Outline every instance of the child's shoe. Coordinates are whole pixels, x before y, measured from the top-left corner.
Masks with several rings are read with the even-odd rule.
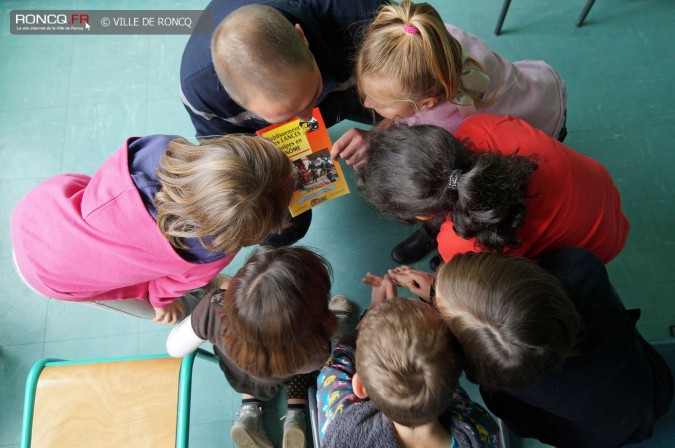
[[[260,405],[256,404],[242,404],[238,414],[238,418],[235,422],[230,432],[231,437],[235,444],[240,448],[273,448],[273,446],[264,430],[261,417],[262,409]]]
[[[332,345],[334,345],[353,329],[353,324],[351,323],[352,307],[348,298],[343,295],[337,295],[330,298],[328,308],[338,319],[338,328],[336,333],[331,340]]]
[[[283,437],[282,448],[305,448],[306,439],[305,435],[306,425],[306,413],[298,410],[287,410],[283,430]]]
[[[352,309],[351,304],[346,296],[342,295],[334,295],[329,301],[328,309],[340,319],[350,319],[352,314]]]

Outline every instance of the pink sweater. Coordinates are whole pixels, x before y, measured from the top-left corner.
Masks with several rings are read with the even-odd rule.
[[[550,136],[557,138],[564,123],[564,116],[566,108],[566,92],[564,84],[557,72],[545,62],[528,60],[511,63],[490,49],[485,42],[477,37],[451,25],[446,24],[447,31],[456,38],[462,46],[465,54],[472,57],[482,65],[491,80],[483,98],[493,102],[483,106],[476,104],[476,113],[484,113],[515,116],[524,120],[534,127],[543,131]],[[457,105],[451,102],[442,102],[431,109],[418,111],[415,115],[402,120],[409,124],[430,124],[442,127],[454,134],[464,120],[460,115]]]
[[[155,221],[147,211],[129,173],[128,162],[128,140],[97,170],[93,177],[76,174],[66,174],[47,179],[27,194],[18,204],[11,217],[11,236],[19,270],[30,285],[45,296],[68,301],[79,301],[147,298],[154,307],[166,306],[187,291],[204,286],[230,262],[235,253],[213,263],[195,264],[182,259],[159,230]]]

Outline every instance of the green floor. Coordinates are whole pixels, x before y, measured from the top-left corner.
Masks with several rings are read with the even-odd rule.
[[[178,68],[186,36],[14,36],[9,33],[9,11],[15,9],[116,9],[201,9],[207,1],[41,1],[3,1],[0,5],[0,199],[0,307],[0,446],[18,446],[24,381],[30,366],[44,356],[78,359],[163,352],[168,327],[116,316],[82,305],[49,301],[27,290],[12,269],[8,223],[14,205],[22,195],[44,178],[65,172],[92,173],[128,136],[165,133],[193,136],[192,126],[178,98]],[[632,225],[629,241],[622,254],[608,266],[613,281],[627,306],[643,308],[639,329],[650,340],[670,338],[669,326],[675,325],[675,178],[675,146],[672,142],[675,119],[675,4],[672,0],[599,0],[582,28],[573,25],[586,0],[560,2],[552,0],[518,0],[513,3],[500,38],[492,34],[502,1],[433,0],[446,21],[481,36],[507,59],[543,59],[558,69],[568,88],[568,145],[601,161],[611,172],[622,193],[624,210]],[[346,294],[361,307],[369,301],[369,290],[359,281],[368,270],[379,274],[393,265],[388,251],[411,230],[380,217],[356,194],[350,169],[346,169],[354,193],[317,208],[310,232],[302,243],[319,249],[334,267],[334,293]],[[191,440],[199,448],[231,446],[227,433],[238,406],[238,398],[228,387],[217,366],[196,361]],[[231,274],[243,263],[243,253],[224,271]],[[344,122],[331,130],[334,140],[350,126]],[[516,445],[541,446],[518,441]],[[656,446],[652,441],[640,446]]]

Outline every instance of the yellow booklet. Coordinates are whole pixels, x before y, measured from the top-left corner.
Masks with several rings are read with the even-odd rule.
[[[289,208],[292,216],[296,216],[322,203],[349,193],[348,186],[344,178],[339,162],[330,158],[331,141],[319,109],[315,108],[312,113],[313,117],[310,121],[303,121],[295,119],[285,123],[272,125],[258,131],[258,135],[274,142],[291,160],[298,180]]]

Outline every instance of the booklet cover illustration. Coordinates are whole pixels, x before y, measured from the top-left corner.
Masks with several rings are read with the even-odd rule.
[[[315,108],[312,113],[313,117],[309,122],[295,119],[285,123],[272,125],[258,131],[257,134],[274,142],[291,160],[298,180],[296,188],[289,209],[293,217],[322,203],[349,193],[348,187],[343,175],[339,162],[330,158],[331,141],[319,109]]]

